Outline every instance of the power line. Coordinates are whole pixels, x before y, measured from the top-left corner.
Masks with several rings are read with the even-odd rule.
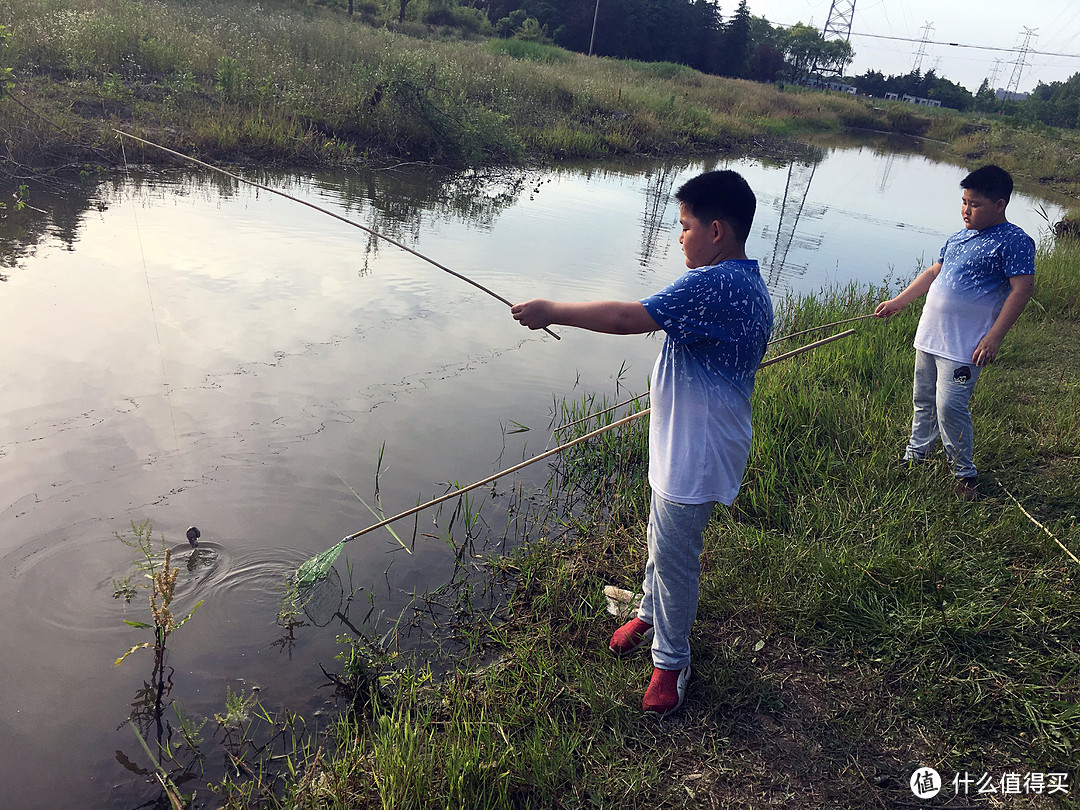
[[[1026,50],[1020,47],[1012,48],[1005,48],[989,46],[973,45],[964,43],[940,41],[918,38],[904,37],[888,35],[878,35],[852,31],[849,36],[908,42],[915,42],[936,45],[942,45],[970,49],[993,51],[1007,53],[1019,53],[1024,52],[1029,55],[1036,55],[1057,57],[1074,58],[1080,59],[1080,53],[1069,53],[1047,52],[1030,49]],[[794,24],[769,23],[773,26],[780,28],[793,28]]]
[[[937,45],[943,45],[970,49],[994,51],[1008,53],[1024,53],[1030,55],[1037,55],[1072,58],[1080,58],[1080,53],[1071,53],[1045,52],[1021,47],[1015,48],[1006,48],[965,44],[963,43],[928,40],[905,37],[869,34],[852,31],[851,36],[910,42],[916,42]]]

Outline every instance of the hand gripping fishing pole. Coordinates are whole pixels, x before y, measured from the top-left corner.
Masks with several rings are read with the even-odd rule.
[[[485,485],[605,432],[647,415],[651,409],[646,408],[549,450],[467,486],[452,491],[346,536],[334,546],[305,561],[297,570],[296,583],[301,587],[310,587],[325,576],[341,552],[345,543],[411,515]],[[760,369],[856,333],[853,328],[814,342],[764,361],[758,365]]]
[[[485,286],[463,275],[424,255],[400,242],[369,227],[305,200],[293,196],[274,188],[252,181],[213,165],[121,130],[113,128],[113,131],[122,137],[126,137],[142,144],[150,146],[226,176],[237,181],[285,198],[311,208],[361,230],[427,262],[441,270],[475,287],[509,307],[512,307],[512,303]],[[559,335],[546,328],[542,329],[556,339],[561,339]]]

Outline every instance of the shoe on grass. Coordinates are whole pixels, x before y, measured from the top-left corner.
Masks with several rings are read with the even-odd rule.
[[[643,698],[642,707],[645,712],[655,716],[659,719],[665,718],[675,712],[683,705],[691,668],[687,666],[681,670],[666,670],[654,668],[651,680]]]
[[[981,497],[977,485],[977,477],[968,477],[966,478],[958,478],[956,481],[955,493],[958,498],[964,501],[976,501]]]
[[[654,635],[654,630],[653,626],[635,617],[616,630],[609,643],[609,650],[617,656],[623,656],[633,652],[650,643]]]

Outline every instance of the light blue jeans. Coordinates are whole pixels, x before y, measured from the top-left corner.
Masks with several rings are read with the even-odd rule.
[[[681,670],[690,664],[690,631],[697,614],[700,573],[700,556],[703,546],[702,535],[712,513],[714,502],[686,505],[667,501],[653,492],[647,533],[648,557],[643,584],[643,599],[637,615],[640,619],[654,626],[656,632],[651,646],[654,667],[667,670]]]
[[[924,461],[931,455],[939,435],[954,475],[958,478],[975,477],[978,473],[973,461],[973,425],[969,407],[969,402],[981,369],[972,362],[960,363],[921,351],[916,349],[913,389],[914,410],[911,435],[904,456],[906,460]]]

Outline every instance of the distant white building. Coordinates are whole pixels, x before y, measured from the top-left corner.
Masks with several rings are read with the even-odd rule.
[[[995,90],[995,95],[998,100],[1014,100],[1019,101],[1026,100],[1031,95],[1028,93],[1024,93],[1012,92],[999,88]]]
[[[804,79],[802,83],[806,86],[812,89],[827,90],[857,94],[857,87],[848,85],[838,80],[832,80],[827,82],[815,76],[811,76]]]
[[[905,102],[921,106],[934,107],[940,107],[941,103],[939,100],[917,97],[905,93],[902,100]]]

